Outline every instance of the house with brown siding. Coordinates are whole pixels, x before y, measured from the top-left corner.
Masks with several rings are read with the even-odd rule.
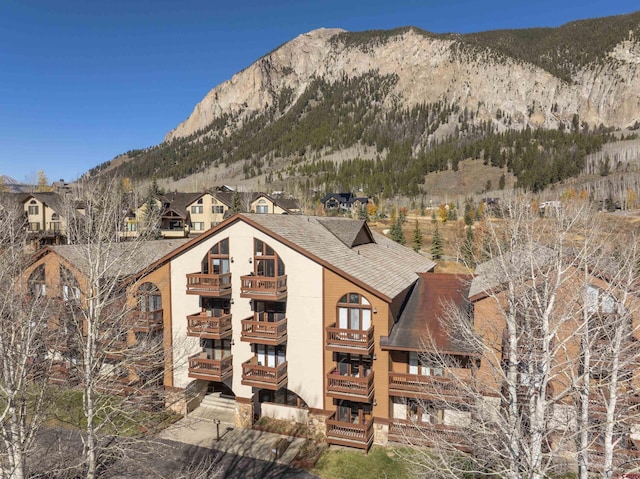
[[[136,276],[149,265],[188,240],[161,240],[136,243],[110,243],[105,264],[118,263],[117,280],[121,280],[122,292],[117,301],[128,302],[124,310],[129,312],[126,323],[111,329],[121,335],[120,339],[108,338],[108,343],[101,343],[105,366],[104,371],[117,370],[118,363],[126,359],[126,371],[121,370],[117,379],[111,374],[102,375],[99,382],[104,383],[105,391],[123,394],[127,391],[132,392],[134,383],[140,383],[139,364],[125,357],[125,349],[135,352],[142,342],[154,339],[164,345],[157,350],[166,352],[165,358],[153,365],[157,377],[143,384],[144,388],[170,386],[172,377],[167,373],[171,370],[171,334],[170,315],[163,312],[171,307],[168,265],[163,265],[146,274],[143,282],[135,281]],[[76,384],[81,376],[82,356],[78,350],[80,335],[86,333],[83,312],[88,306],[88,287],[89,267],[83,245],[47,246],[38,252],[23,273],[24,282],[21,286],[26,297],[37,296],[46,298],[48,333],[46,356],[53,360],[50,382],[70,385]],[[136,248],[136,259],[132,261],[118,262],[118,258],[127,257],[129,248]]]

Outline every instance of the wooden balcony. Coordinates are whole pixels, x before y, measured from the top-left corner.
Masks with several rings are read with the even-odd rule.
[[[203,311],[187,316],[187,336],[212,339],[223,339],[232,335],[232,314],[221,314],[215,317],[216,312],[206,311]]]
[[[123,360],[128,350],[127,339],[124,337],[111,340],[98,340],[98,348],[105,353],[106,358],[113,360]]]
[[[217,274],[189,273],[191,274],[187,274],[187,286],[186,293],[191,294],[209,297],[225,297],[231,295],[231,273]]]
[[[326,421],[327,439],[328,444],[347,446],[368,450],[373,442],[373,420],[369,419],[364,424],[360,424],[349,422],[345,422],[337,420],[336,412]]]
[[[335,323],[331,326],[327,327],[327,349],[331,351],[338,352],[369,355],[373,354],[374,346],[374,330],[373,326],[366,330],[343,329],[336,327]]]
[[[79,385],[79,377],[76,369],[65,361],[55,361],[51,366],[48,379],[50,383],[71,386]]]
[[[163,328],[163,311],[161,308],[160,310],[143,312],[139,311],[135,312],[133,316],[133,330],[136,332],[142,332],[147,333],[159,330]]]
[[[391,419],[389,426],[389,439],[390,441],[430,447],[443,447],[443,446],[466,452],[472,452],[472,444],[470,439],[463,429],[452,426],[447,426],[440,424],[421,423],[409,420]]]
[[[410,374],[393,372],[389,372],[389,395],[400,397],[417,398],[429,400],[437,400],[462,404],[468,403],[474,400],[470,390],[472,384],[467,380],[443,377],[441,376],[431,376]]]
[[[204,356],[203,358],[204,353],[199,353],[189,358],[189,377],[199,379],[210,381],[221,382],[231,377],[232,375],[232,355],[219,360],[215,359],[209,359]]]
[[[371,403],[373,399],[374,389],[373,384],[374,372],[370,371],[366,377],[361,373],[359,377],[348,375],[340,375],[336,367],[332,371],[327,374],[328,386],[327,391],[327,395],[334,398],[365,402]]]
[[[96,384],[96,391],[101,394],[124,397],[132,393],[134,391],[130,386],[131,382],[127,376],[105,376],[100,378],[99,378]]]
[[[285,361],[281,364],[274,367],[264,366],[258,363],[257,357],[254,357],[242,364],[242,377],[241,384],[271,390],[277,390],[287,384],[287,362]]]
[[[240,296],[244,298],[257,299],[267,301],[278,301],[287,297],[287,276],[270,277],[262,276],[248,275],[246,276],[241,276],[241,289]]]
[[[187,233],[185,232],[183,228],[175,229],[161,228],[160,231],[160,235],[164,238],[183,238],[187,237]]]
[[[276,321],[267,321],[267,313],[257,313],[253,316],[242,320],[241,340],[246,342],[269,345],[280,345],[287,341],[287,319],[283,314],[275,316]]]
[[[640,451],[636,450],[621,448],[623,447],[615,446],[613,452],[613,464],[615,472],[620,473],[637,468],[638,464],[640,464]],[[603,472],[604,455],[605,456],[603,444],[594,444],[589,447],[587,457],[588,455],[589,470],[592,472]],[[616,475],[615,477],[620,477]]]

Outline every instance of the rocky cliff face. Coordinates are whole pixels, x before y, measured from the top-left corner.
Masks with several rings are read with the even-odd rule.
[[[355,44],[345,41],[339,29],[319,29],[299,36],[256,62],[209,92],[185,121],[167,134],[166,140],[187,136],[208,126],[214,119],[229,113],[239,126],[250,114],[263,111],[266,106],[276,105],[284,90],[292,92],[285,109],[293,104],[316,76],[332,81],[376,71],[382,75],[393,74],[398,77],[392,92],[383,99],[387,106],[404,106],[441,101],[477,112],[476,121],[495,120],[499,116],[509,116],[511,128],[521,128],[527,125],[555,128],[561,123],[570,123],[575,113],[591,126],[629,127],[640,120],[640,42],[633,37],[619,42],[601,61],[586,64],[575,69],[570,83],[531,63],[496,53],[489,48],[466,49],[459,37],[436,37],[414,29],[405,30],[379,41]]]

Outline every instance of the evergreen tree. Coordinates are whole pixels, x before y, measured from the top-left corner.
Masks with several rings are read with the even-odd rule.
[[[471,268],[475,267],[474,256],[474,235],[473,230],[470,226],[466,228],[466,236],[464,241],[462,245],[462,256],[464,260],[466,265]]]
[[[238,213],[243,212],[242,202],[239,193],[236,189],[233,194],[232,199],[231,214],[235,214]]]
[[[502,190],[505,188],[506,182],[505,174],[503,173],[500,178],[499,181],[499,185],[498,185],[500,190]]]
[[[422,234],[419,227],[418,221],[416,218],[414,230],[413,232],[412,247],[414,251],[419,252],[422,246]]]
[[[149,191],[147,196],[151,197],[164,194],[164,189],[160,188],[158,184],[157,179],[154,175],[152,179],[152,185],[151,183]]]
[[[367,210],[366,205],[363,205],[359,208],[358,213],[358,219],[365,220],[369,221],[369,215]]]
[[[473,225],[474,221],[475,214],[471,201],[467,201],[466,203],[465,201],[464,221],[465,225],[469,226]]]
[[[394,241],[402,245],[406,244],[406,240],[402,228],[402,223],[399,216],[394,223],[390,231],[390,238]]]
[[[431,250],[431,254],[433,259],[441,259],[444,252],[444,248],[443,239],[439,231],[438,225],[436,222],[436,227],[432,237]]]

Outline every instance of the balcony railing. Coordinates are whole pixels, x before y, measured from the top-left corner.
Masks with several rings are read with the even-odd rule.
[[[211,311],[202,311],[197,313],[187,316],[187,320],[188,324],[187,331],[188,336],[212,339],[222,339],[231,335],[232,331],[232,314],[223,314],[215,316],[216,313]]]
[[[287,363],[286,361],[274,367],[264,366],[259,363],[256,357],[254,357],[242,364],[242,379],[241,383],[244,385],[273,390],[277,390],[287,384]]]
[[[102,394],[117,396],[126,396],[134,391],[130,386],[131,382],[127,376],[104,376],[106,377],[99,378],[96,384],[96,391]]]
[[[335,323],[327,328],[327,349],[331,351],[340,352],[360,354],[372,354],[374,346],[374,330],[373,325],[367,330],[344,329],[336,327]]]
[[[162,329],[163,325],[163,309],[152,311],[138,311],[133,316],[134,323],[133,324],[133,330],[137,332],[151,332],[157,330]]]
[[[389,394],[402,397],[406,397],[467,403],[472,401],[471,389],[471,383],[464,379],[448,378],[440,376],[433,376],[410,374],[393,372],[389,372]]]
[[[61,384],[71,386],[76,386],[79,382],[79,377],[76,369],[68,364],[64,361],[56,361],[51,366],[48,379],[50,383],[57,384]]]
[[[335,367],[332,371],[327,374],[328,384],[327,395],[334,398],[370,402],[372,402],[374,390],[373,384],[374,372],[370,371],[366,377],[362,372],[359,376],[341,375]]]
[[[368,450],[373,442],[373,419],[366,420],[364,424],[359,424],[351,422],[345,422],[337,420],[336,412],[326,421],[327,441],[330,444],[354,447]]]
[[[441,447],[446,444],[449,447],[460,451],[471,452],[471,444],[470,439],[463,429],[453,426],[446,426],[443,424],[435,424],[416,422],[404,419],[392,419],[389,425],[389,441],[401,442],[430,447]]]
[[[187,275],[187,294],[194,294],[202,296],[219,297],[231,294],[231,273],[217,274],[192,273]]]
[[[199,353],[189,358],[189,377],[212,381],[221,382],[231,377],[232,373],[232,357],[231,355],[222,359],[210,359],[202,355],[205,353]]]
[[[619,473],[635,468],[640,462],[640,451],[622,448],[623,447],[616,446],[613,450],[613,465]],[[603,444],[594,444],[589,447],[587,456],[588,456],[589,469],[593,472],[597,471],[602,473],[605,453]]]
[[[100,350],[104,352],[105,356],[109,359],[115,360],[119,360],[124,359],[125,355],[128,351],[129,348],[126,337],[121,337],[110,340],[104,339],[98,341],[98,346]]]
[[[242,320],[241,340],[246,342],[270,345],[278,345],[284,343],[287,338],[287,320],[283,314],[275,317],[276,321],[267,321],[268,313],[256,313],[256,315]]]
[[[246,276],[241,276],[241,297],[248,298],[277,301],[286,297],[287,293],[287,275],[272,277],[248,275]]]

